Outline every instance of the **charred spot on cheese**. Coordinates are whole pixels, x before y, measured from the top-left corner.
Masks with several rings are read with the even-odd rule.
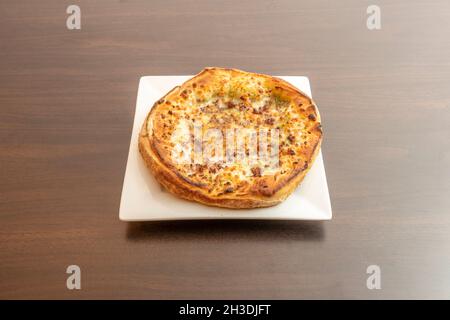
[[[265,120],[265,123],[271,125],[273,125],[275,121],[274,118],[269,118]]]
[[[234,190],[234,188],[232,187],[228,187],[225,189],[225,193],[232,193]]]
[[[182,98],[187,99],[188,98],[188,94],[187,90],[183,90],[180,95],[181,95]]]
[[[261,169],[258,167],[254,167],[250,169],[252,170],[251,171],[254,177],[261,177]]]

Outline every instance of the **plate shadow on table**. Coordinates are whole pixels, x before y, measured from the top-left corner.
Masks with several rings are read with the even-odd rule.
[[[287,220],[279,221],[257,220],[187,220],[183,221],[163,221],[141,222],[127,222],[126,238],[131,241],[147,241],[193,239],[217,240],[218,238],[228,240],[256,240],[269,241],[273,240],[282,241],[323,241],[325,237],[324,226],[325,221],[309,221]]]

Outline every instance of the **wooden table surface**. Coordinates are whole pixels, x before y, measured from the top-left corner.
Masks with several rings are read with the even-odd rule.
[[[0,11],[0,298],[225,298],[450,298],[450,1],[375,1],[381,7],[381,30],[369,31],[366,25],[368,1],[353,0],[339,1],[75,1],[81,7],[81,30],[66,29],[66,9],[73,1],[1,1]],[[124,223],[117,219],[139,78],[143,75],[194,74],[206,66],[225,66],[271,74],[308,76],[323,118],[325,134],[323,150],[334,216],[332,221],[320,222],[215,221],[207,222]],[[66,289],[66,267],[78,264],[82,273],[82,290]],[[367,266],[378,265],[381,269],[381,290],[367,290]]]

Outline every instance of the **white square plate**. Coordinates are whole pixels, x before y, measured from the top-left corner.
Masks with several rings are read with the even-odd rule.
[[[267,208],[233,210],[223,208],[211,207],[180,199],[163,190],[148,170],[138,151],[138,135],[144,120],[154,102],[158,100],[174,87],[181,84],[192,76],[145,76],[140,79],[132,134],[122,192],[120,207],[120,219],[124,221],[143,221],[201,219],[263,219],[286,220],[329,220],[332,216],[330,201],[322,156],[320,151],[311,169],[300,186],[282,203],[276,206]],[[288,76],[280,77],[289,82],[307,94],[311,96],[309,81],[307,77]]]

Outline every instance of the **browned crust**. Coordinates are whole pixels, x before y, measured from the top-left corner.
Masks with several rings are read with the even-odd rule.
[[[304,111],[315,116],[315,120],[310,130],[317,138],[308,147],[305,151],[308,160],[294,168],[291,174],[280,181],[276,182],[264,179],[259,180],[248,194],[243,195],[227,194],[219,196],[212,196],[208,194],[206,186],[198,184],[180,175],[172,165],[167,155],[159,149],[152,132],[148,132],[154,130],[150,123],[157,102],[148,115],[142,127],[139,137],[139,150],[147,166],[156,178],[158,182],[170,192],[182,198],[207,205],[237,209],[242,208],[268,207],[278,204],[291,194],[304,178],[311,167],[319,151],[322,138],[322,132],[320,124],[320,115],[314,102],[308,97],[309,104]],[[283,90],[294,100],[299,96],[303,98],[308,96],[282,79],[265,75],[252,73],[253,76],[269,79]],[[185,87],[193,81],[203,81],[202,77],[207,77],[208,72],[219,69],[242,73],[251,74],[237,69],[206,68],[193,78],[173,89],[160,100],[169,99],[174,95],[178,95],[180,89]]]

